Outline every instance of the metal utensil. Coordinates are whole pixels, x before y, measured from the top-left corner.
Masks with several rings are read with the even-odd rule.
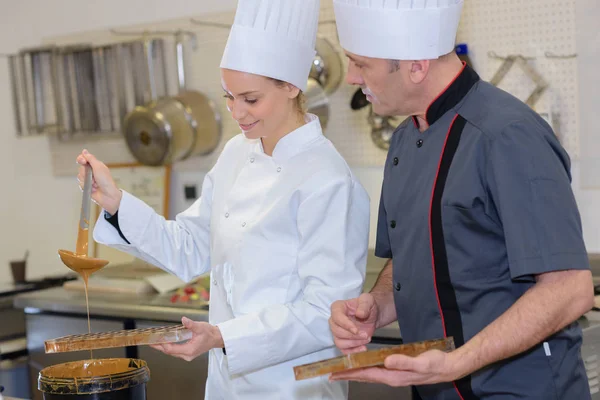
[[[395,122],[395,117],[385,116],[381,116],[374,113],[372,107],[370,107],[368,121],[371,126],[371,138],[376,146],[384,150],[388,150],[390,146],[391,140],[395,131],[397,126],[391,122]]]
[[[309,77],[307,84],[307,89],[304,93],[306,97],[306,107],[308,112],[314,114],[319,118],[323,131],[325,131],[328,125],[329,117],[329,100],[324,89],[322,87],[319,82]]]
[[[546,91],[549,85],[547,81],[530,65],[525,57],[521,56],[517,56],[516,60],[519,65],[526,75],[534,82],[536,86],[530,96],[526,99],[525,103],[531,107],[531,108],[535,108],[535,105],[544,92]]]
[[[123,130],[129,150],[140,163],[147,165],[159,165],[168,164],[185,159],[194,155],[208,154],[214,150],[220,141],[221,135],[220,117],[213,103],[202,93],[186,89],[183,43],[183,33],[177,33],[176,38],[176,58],[179,88],[178,95],[171,97],[164,96],[137,107],[126,116],[123,122]]]
[[[18,57],[14,55],[10,55],[8,58],[9,66],[9,72],[11,79],[11,91],[12,96],[15,127],[18,135],[22,137],[23,131],[22,132],[21,116],[20,105],[18,84],[19,80],[18,75]]]
[[[54,45],[36,48],[24,49],[19,52],[20,68],[22,75],[22,93],[25,101],[26,129],[22,129],[31,135],[32,132],[39,133],[53,132],[57,130],[59,123],[58,119],[57,102],[55,82],[56,75],[55,60],[57,49]]]
[[[92,184],[92,170],[90,166],[86,164],[85,169],[85,177],[82,198],[81,212],[78,227],[78,234],[77,238],[76,251],[60,250],[58,252],[63,263],[72,270],[79,273],[84,270],[88,276],[110,263],[105,260],[94,258],[88,258],[88,233],[90,213]]]
[[[92,184],[93,172],[91,167],[88,163],[85,166],[85,174],[84,185],[82,195],[82,201],[80,217],[79,223],[80,233],[85,230],[89,228],[90,209],[91,203],[91,198]]]
[[[315,79],[323,88],[326,94],[328,95],[336,91],[341,82],[343,73],[343,67],[341,58],[335,47],[324,37],[318,36],[315,43],[316,53],[311,67],[310,78]]]

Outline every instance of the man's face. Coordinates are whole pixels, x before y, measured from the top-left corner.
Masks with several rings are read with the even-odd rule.
[[[360,86],[368,101],[372,103],[374,112],[379,115],[386,116],[402,116],[409,115],[415,110],[411,110],[410,101],[412,93],[415,89],[409,78],[409,72],[411,61],[392,61],[384,59],[364,57],[346,51],[346,56],[350,59],[346,78],[348,84]]]

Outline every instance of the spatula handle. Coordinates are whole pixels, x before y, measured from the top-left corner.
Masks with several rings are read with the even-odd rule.
[[[85,177],[83,191],[81,213],[80,218],[79,225],[81,229],[88,229],[89,223],[91,202],[92,180],[92,169],[90,165],[86,163],[85,168]]]

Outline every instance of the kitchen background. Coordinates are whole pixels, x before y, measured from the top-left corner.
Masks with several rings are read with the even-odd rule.
[[[473,66],[485,80],[490,80],[503,64],[502,57],[520,54],[527,58],[527,63],[550,85],[534,107],[555,126],[560,139],[572,158],[573,188],[580,207],[586,244],[590,253],[600,252],[600,210],[596,205],[600,200],[600,138],[594,124],[600,102],[597,80],[597,63],[600,59],[600,37],[595,16],[600,15],[600,4],[594,0],[496,0],[466,0],[458,42],[467,43]],[[9,2],[4,0],[0,17],[0,53],[15,53],[21,49],[46,44],[68,45],[83,42],[96,44],[135,39],[110,33],[111,28],[127,32],[182,29],[196,32],[198,45],[194,51],[187,42],[188,88],[205,92],[217,105],[223,121],[223,137],[219,147],[210,155],[193,158],[174,165],[170,185],[170,217],[192,204],[184,195],[184,186],[196,185],[199,194],[203,176],[213,164],[226,140],[238,132],[225,108],[220,86],[218,65],[228,33],[227,29],[195,25],[189,19],[230,22],[236,0],[157,1],[141,0],[107,0],[95,3],[70,0]],[[0,266],[0,282],[11,281],[8,260],[22,258],[26,250],[30,250],[27,270],[28,278],[65,273],[65,268],[56,255],[57,249],[74,247],[81,195],[75,180],[76,170],[75,157],[84,146],[106,161],[117,163],[134,161],[121,138],[95,142],[77,140],[60,142],[46,135],[17,137],[14,119],[7,59],[0,60],[0,114],[3,128],[0,134],[0,180],[2,187],[0,205]],[[330,117],[326,133],[346,159],[371,196],[372,214],[370,245],[374,246],[375,226],[385,151],[375,146],[371,138],[366,109],[356,111],[350,110],[350,100],[356,89],[344,83],[328,97]],[[536,84],[515,64],[498,85],[525,100]],[[331,0],[322,0],[320,33],[337,46]],[[173,37],[166,35],[167,57],[172,53]],[[175,83],[174,69],[170,59],[169,67]]]

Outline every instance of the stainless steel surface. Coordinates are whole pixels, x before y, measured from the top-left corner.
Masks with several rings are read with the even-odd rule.
[[[44,106],[44,92],[42,83],[43,77],[42,62],[41,58],[44,53],[40,52],[31,52],[31,81],[33,85],[33,96],[34,106],[33,121],[38,133],[42,133],[42,127],[45,123]]]
[[[155,42],[149,39],[144,42],[144,53],[147,65],[146,72],[147,72],[148,92],[146,96],[146,101],[152,101],[158,99],[158,92],[155,78],[156,74],[155,71],[156,67],[154,62],[155,56]]]
[[[185,154],[182,160],[193,155],[203,155],[208,154],[216,148],[221,138],[222,130],[221,121],[221,117],[216,106],[207,96],[200,92],[196,91],[188,90],[186,86],[185,69],[184,46],[185,32],[178,32],[176,36],[176,65],[178,73],[179,88],[178,95],[174,98],[181,103],[185,108],[189,123],[193,130],[193,137],[194,143],[190,149],[189,153]],[[192,36],[192,40],[195,41],[195,36]]]
[[[135,96],[134,105],[141,105],[151,100],[149,85],[149,77],[145,47],[146,47],[145,42],[142,41],[138,42],[133,42],[129,45],[131,61],[127,73],[129,78],[133,80],[134,84],[134,90]]]
[[[92,169],[90,165],[86,163],[85,168],[85,174],[83,190],[82,197],[82,203],[79,224],[80,229],[84,230],[89,228],[91,199],[92,183]]]
[[[157,38],[146,38],[144,41],[144,57],[145,63],[144,70],[146,74],[146,89],[144,99],[144,104],[158,99],[167,95],[168,91],[167,84],[167,75],[165,55],[164,44],[164,40]]]
[[[96,111],[98,115],[98,130],[101,132],[113,132],[115,129],[115,123],[113,115],[114,97],[113,88],[114,72],[110,67],[114,54],[114,50],[112,46],[103,46],[92,49],[94,72],[94,80],[96,99],[95,97]]]
[[[177,69],[178,85],[179,91],[184,91],[186,88],[185,63],[184,46],[184,32],[177,32],[175,36],[176,63]]]
[[[16,130],[18,135],[21,136],[23,133],[22,129],[21,116],[20,106],[19,91],[19,76],[18,72],[19,66],[18,57],[15,55],[11,55],[8,57],[10,80],[11,78],[11,87],[13,107],[13,112]]]
[[[114,57],[112,58],[110,67],[115,81],[115,99],[116,105],[115,109],[117,121],[115,126],[120,130],[121,124],[129,109],[132,109],[135,105],[129,106],[129,99],[128,93],[131,93],[131,101],[133,101],[134,92],[133,79],[127,79],[126,72],[132,61],[130,45],[125,44],[114,44]]]
[[[375,145],[380,148],[385,150],[389,150],[390,143],[396,128],[399,126],[397,117],[380,116],[374,113],[370,106],[368,120],[371,127],[371,138]]]
[[[99,67],[95,62],[95,55],[92,48],[87,45],[76,45],[61,48],[59,59],[59,69],[62,73],[57,74],[63,83],[63,92],[61,108],[63,114],[62,119],[63,121],[60,138],[65,139],[69,138],[76,132],[92,133],[100,129],[97,92],[96,74]]]
[[[336,91],[340,84],[344,73],[342,62],[340,55],[334,46],[324,37],[318,36],[316,42],[316,55],[313,62],[309,76],[319,82],[327,95],[331,94]]]
[[[96,93],[96,88],[94,82],[94,73],[93,54],[91,49],[75,52],[76,68],[76,76],[78,95],[81,101],[80,105],[81,130],[85,132],[96,132],[99,128],[98,113],[95,105]]]
[[[76,88],[75,75],[75,70],[74,61],[71,53],[66,52],[62,52],[58,57],[62,74],[61,80],[62,84],[62,99],[61,106],[63,110],[63,125],[59,137],[61,139],[70,138],[77,127],[75,107],[79,106]]]
[[[169,306],[167,301],[160,301],[159,295],[124,295],[112,294],[108,296],[102,293],[89,293],[90,314],[96,317],[109,317],[154,320],[179,323],[183,314],[197,321],[208,321],[208,310],[191,308],[175,307]],[[14,303],[15,307],[25,309],[28,313],[40,311],[86,315],[85,293],[77,291],[69,291],[62,288],[54,288],[46,290],[23,294],[16,296]]]
[[[305,92],[306,100],[306,107],[308,112],[314,114],[319,118],[323,131],[325,131],[327,127],[329,118],[329,101],[324,89],[321,86],[315,79],[309,78],[307,84],[307,88]]]
[[[145,106],[136,106],[125,118],[123,122],[123,131],[129,151],[141,164],[154,166],[166,164],[183,159],[185,155],[189,153],[192,148],[194,139],[190,122],[191,117],[186,113],[183,105],[168,96]]]
[[[20,50],[18,55],[20,67],[19,72],[21,85],[13,83],[14,87],[20,89],[19,97],[24,98],[26,127],[22,127],[22,132],[28,134],[54,132],[58,129],[58,110],[56,86],[55,80],[56,74],[55,64],[57,47],[52,46]]]
[[[166,63],[166,55],[165,44],[164,40],[161,39],[157,41],[155,55],[156,55],[155,66],[156,64],[155,73],[156,71],[155,78],[157,83],[158,97],[167,96],[169,92],[168,87],[168,75]]]
[[[21,93],[25,106],[24,110],[25,116],[25,128],[23,129],[23,133],[30,134],[31,119],[32,107],[31,107],[29,91],[26,76],[26,64],[25,57],[21,54],[18,56],[20,69],[20,84]]]
[[[123,130],[129,150],[140,163],[154,166],[174,163],[194,155],[203,155],[212,152],[217,146],[221,137],[220,115],[212,102],[202,93],[195,91],[185,90],[185,71],[183,55],[183,38],[180,34],[176,40],[176,59],[179,84],[179,94],[174,97],[161,97],[143,106],[136,106],[123,120]],[[149,56],[148,67],[152,67]]]

